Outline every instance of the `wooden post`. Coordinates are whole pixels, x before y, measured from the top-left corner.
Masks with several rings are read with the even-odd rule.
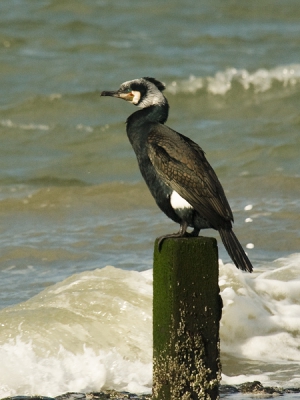
[[[218,254],[217,243],[214,238],[202,237],[195,238],[167,238],[163,243],[161,251],[158,250],[158,239],[155,243],[153,277],[153,400],[188,400],[209,399],[214,400],[219,397],[218,388],[221,377],[221,372],[219,342],[219,325],[222,309],[222,301],[219,294],[218,277]]]

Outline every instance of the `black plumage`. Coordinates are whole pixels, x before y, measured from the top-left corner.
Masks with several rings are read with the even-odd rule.
[[[100,95],[121,98],[141,108],[127,118],[127,135],[136,154],[140,170],[157,204],[164,213],[174,221],[180,224],[180,229],[178,233],[162,236],[159,241],[159,247],[167,237],[198,236],[201,229],[210,228],[218,230],[226,250],[237,267],[245,271],[251,272],[253,268],[241,245],[232,230],[233,215],[223,189],[213,169],[208,162],[201,147],[187,137],[173,130],[164,124],[168,117],[169,105],[162,92],[165,88],[164,84],[153,78],[146,77],[123,83],[117,91],[103,91]],[[187,227],[193,227],[192,233],[187,233]]]

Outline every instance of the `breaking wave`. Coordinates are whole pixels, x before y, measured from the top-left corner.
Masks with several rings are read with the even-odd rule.
[[[167,91],[174,94],[182,92],[194,93],[201,90],[205,91],[214,95],[224,95],[230,91],[236,84],[245,90],[252,90],[256,93],[261,93],[270,90],[274,85],[279,83],[284,87],[294,86],[300,83],[300,64],[290,64],[292,65],[280,66],[268,70],[261,68],[253,72],[244,69],[228,68],[224,71],[217,72],[214,76],[200,77],[190,76],[188,80],[174,81],[167,86]]]

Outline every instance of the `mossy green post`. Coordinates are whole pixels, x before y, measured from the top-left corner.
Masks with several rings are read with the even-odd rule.
[[[219,294],[218,277],[218,254],[217,243],[214,238],[202,237],[195,238],[168,238],[163,243],[161,251],[158,250],[158,240],[156,240],[154,252],[153,287],[153,400],[174,400],[215,399],[219,398],[218,387],[221,377],[219,341],[219,325],[222,309],[222,301]]]

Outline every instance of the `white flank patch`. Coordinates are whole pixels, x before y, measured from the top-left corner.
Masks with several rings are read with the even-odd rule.
[[[171,195],[170,200],[172,206],[175,210],[176,209],[193,208],[190,204],[175,191],[173,191]]]

